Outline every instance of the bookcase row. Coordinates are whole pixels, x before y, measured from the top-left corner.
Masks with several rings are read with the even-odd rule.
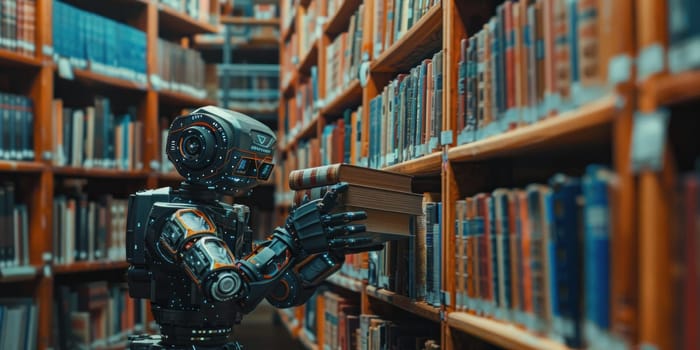
[[[286,181],[294,169],[344,162],[415,175],[415,192],[429,192],[442,209],[438,225],[443,256],[436,260],[431,297],[417,298],[415,289],[369,272],[374,264],[372,254],[349,257],[339,279],[351,295],[362,296],[362,313],[368,313],[364,300],[375,291],[389,292],[391,306],[407,302],[414,314],[430,303],[437,305],[441,347],[452,349],[474,346],[481,340],[504,348],[533,349],[580,347],[622,349],[648,343],[660,349],[695,348],[697,318],[681,308],[694,302],[681,297],[696,294],[695,251],[682,252],[678,242],[695,242],[698,238],[688,232],[675,203],[697,218],[694,205],[680,199],[700,153],[689,130],[698,130],[690,111],[697,106],[698,64],[689,53],[700,32],[690,24],[695,22],[691,1],[618,2],[541,0],[484,2],[444,0],[432,6],[424,1],[344,1],[334,9],[323,2],[283,2],[280,50],[283,64],[279,123],[280,141],[276,202],[282,214],[291,209],[295,198]],[[550,183],[553,198],[562,187],[552,175],[563,172],[568,180],[592,176],[587,164],[602,164],[614,174],[607,188],[609,261],[607,267],[587,265],[604,259],[586,258],[586,235],[600,225],[602,216],[577,221],[582,229],[554,229],[568,220],[551,223],[553,250],[558,232],[581,238],[558,240],[577,252],[552,256],[548,266],[524,255],[512,256],[522,245],[513,242],[495,241],[495,256],[510,256],[503,269],[555,267],[548,284],[535,284],[534,273],[499,274],[503,288],[498,289],[499,302],[509,303],[504,312],[483,299],[482,291],[476,278],[488,263],[478,263],[482,226],[488,220],[473,213],[477,195],[506,199],[501,206],[506,212],[520,213],[516,198],[526,197],[532,183]],[[566,313],[569,296],[581,304],[577,321],[570,322],[567,316],[536,316],[534,297],[526,279],[551,295],[563,296],[543,310]],[[521,233],[533,224],[529,216],[509,215],[489,226]],[[378,256],[383,271],[408,273],[411,264],[391,261],[392,244]],[[581,295],[574,296],[556,287],[558,277],[579,279]],[[655,123],[660,138],[644,139],[641,120]],[[356,36],[361,36],[359,70],[355,65]],[[587,218],[582,194],[579,213],[568,218]],[[298,331],[299,338],[320,348],[322,344]],[[572,254],[583,259],[573,267],[564,260]],[[653,160],[635,158],[654,147]],[[584,272],[599,268],[597,282]],[[691,270],[674,270],[688,262]],[[551,218],[561,214],[550,205]],[[532,316],[519,310],[532,307]],[[338,20],[340,12],[352,20]],[[661,291],[657,285],[674,285]],[[296,316],[302,328],[303,313]]]

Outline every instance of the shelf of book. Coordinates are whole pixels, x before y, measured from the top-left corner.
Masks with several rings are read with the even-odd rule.
[[[411,313],[435,322],[440,322],[440,308],[433,307],[422,301],[414,301],[407,297],[394,292],[372,286],[366,286],[366,294],[371,297],[405,310]]]
[[[221,24],[246,25],[271,26],[279,26],[280,22],[279,18],[264,19],[260,19],[251,17],[233,16],[221,16],[220,19]]]
[[[199,98],[185,93],[173,91],[165,90],[159,90],[158,93],[159,102],[168,105],[175,106],[200,107],[198,106],[216,105],[216,101],[205,98]]]
[[[316,135],[317,131],[317,125],[321,117],[320,114],[316,114],[309,122],[301,127],[299,132],[292,138],[292,141],[287,143],[284,147],[284,151],[287,152],[291,150],[293,146],[297,144],[301,140],[305,139],[310,138]]]
[[[562,344],[536,335],[510,323],[501,322],[486,318],[462,312],[452,312],[447,315],[447,324],[451,327],[463,332],[486,340],[493,344],[509,349],[548,350],[568,350],[569,348]]]
[[[653,94],[652,98],[656,101],[655,105],[663,106],[681,102],[700,97],[700,71],[696,70],[677,74],[671,74],[660,77],[655,83],[651,85]]]
[[[393,73],[406,71],[415,66],[423,59],[440,49],[442,42],[443,9],[439,2],[438,4],[432,7],[429,11],[398,40],[394,43],[371,62],[370,67],[370,72],[388,72]]]
[[[298,72],[304,73],[309,75],[311,67],[318,64],[319,52],[319,40],[316,40],[311,46],[309,50],[304,55],[300,61],[297,67]]]
[[[72,167],[52,167],[54,174],[58,175],[74,177],[101,178],[108,178],[121,179],[125,178],[134,179],[145,178],[148,176],[148,172],[144,170],[131,170],[133,171],[126,170],[110,169],[94,168]]]
[[[401,173],[411,175],[439,174],[441,170],[442,160],[442,152],[435,152],[430,154],[411,160],[383,168],[383,170]]]
[[[502,155],[513,155],[522,154],[529,151],[546,149],[555,150],[566,145],[577,144],[583,144],[600,133],[589,132],[594,129],[609,127],[614,119],[616,111],[621,108],[620,101],[615,95],[610,95],[571,111],[565,112],[541,121],[471,143],[462,145],[449,149],[448,154],[449,160],[454,162],[475,161]]]
[[[364,284],[362,281],[337,273],[331,276],[326,280],[330,283],[334,285],[345,289],[354,292],[359,293],[363,292]]]
[[[295,72],[290,75],[288,81],[284,81],[280,84],[281,92],[280,90],[281,96],[282,97],[291,97],[294,92],[296,80],[298,79],[298,75],[295,70]]]
[[[294,338],[298,338],[300,332],[301,326],[299,320],[295,318],[291,318],[285,313],[284,309],[275,309],[288,333]]]
[[[125,270],[129,267],[129,263],[125,261],[83,261],[70,264],[61,264],[52,266],[55,274],[69,274],[90,272],[112,270]]]
[[[108,76],[85,69],[80,69],[72,68],[73,79],[86,85],[91,86],[95,85],[100,86],[114,88],[131,91],[141,91],[145,92],[148,88],[148,84]],[[57,65],[54,65],[54,69],[58,70]],[[60,78],[64,79],[66,78],[62,77]]]
[[[188,36],[200,33],[215,33],[218,31],[216,26],[206,22],[199,21],[186,14],[159,3],[158,8],[159,18],[158,16],[159,32],[163,33],[163,32],[173,36]]]
[[[12,267],[4,267],[0,268],[0,284],[6,283],[25,282],[32,281],[37,278],[39,269],[34,266],[16,266]]]
[[[286,41],[290,39],[291,35],[295,32],[296,24],[296,17],[297,11],[295,7],[291,10],[295,13],[293,13],[291,21],[285,26],[285,22],[281,21],[280,20],[282,29],[281,27],[280,43],[284,43]]]
[[[332,37],[347,30],[351,17],[357,10],[362,2],[361,0],[345,0],[340,3],[338,8],[334,14],[329,14],[330,19],[325,24],[323,29],[325,34]]]
[[[0,160],[0,172],[32,172],[37,173],[42,171],[46,169],[46,166],[42,163],[38,162],[26,161],[16,161]]]
[[[42,66],[42,61],[38,59],[34,56],[30,56],[7,50],[0,50],[0,65],[4,66],[15,67],[38,67]]]
[[[362,88],[358,79],[354,79],[348,86],[347,88],[330,101],[322,108],[321,113],[323,115],[340,115],[347,109],[356,107],[362,103]]]

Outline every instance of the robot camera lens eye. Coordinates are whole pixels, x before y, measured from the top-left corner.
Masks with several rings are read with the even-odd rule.
[[[201,152],[202,146],[201,142],[198,137],[194,136],[190,136],[185,140],[184,144],[186,153],[193,156],[197,155]]]

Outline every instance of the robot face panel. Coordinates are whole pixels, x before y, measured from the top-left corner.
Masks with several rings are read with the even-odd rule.
[[[167,143],[167,156],[180,174],[192,184],[204,185],[222,193],[235,194],[243,193],[256,186],[259,182],[268,180],[274,168],[273,155],[276,139],[274,132],[257,120],[240,113],[212,106],[207,106],[175,119],[170,127]]]

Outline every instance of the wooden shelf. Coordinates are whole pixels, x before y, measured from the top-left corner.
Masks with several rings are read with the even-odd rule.
[[[307,125],[303,127],[299,133],[289,142],[283,147],[285,152],[290,150],[292,146],[298,144],[299,141],[303,139],[310,138],[316,135],[317,129],[317,125],[320,118],[320,114],[316,114],[312,119]]]
[[[291,38],[292,33],[294,33],[296,26],[295,27],[296,21],[296,15],[297,13],[296,8],[292,9],[294,13],[290,22],[289,21],[289,25],[281,29],[280,43],[284,44],[283,43]],[[284,24],[283,19],[280,19],[280,25],[284,27]]]
[[[160,90],[158,93],[159,102],[167,105],[176,106],[198,107],[218,104],[214,101],[206,98],[201,99],[190,95],[185,93],[165,90]]]
[[[364,283],[362,281],[336,273],[336,274],[330,276],[327,280],[330,283],[334,285],[345,289],[354,292],[361,293],[364,287]]]
[[[243,51],[279,50],[279,42],[277,37],[269,37],[260,37],[252,38],[249,40],[242,40],[234,38],[231,39],[231,46],[236,49],[236,54],[240,55],[242,50]],[[215,39],[203,38],[199,36],[196,36],[192,48],[200,50],[220,50],[223,48],[224,42],[223,36]]]
[[[340,115],[348,108],[354,108],[362,103],[362,88],[358,79],[354,79],[350,84],[347,89],[338,95],[321,110],[321,115]]]
[[[442,154],[441,152],[435,152],[428,155],[418,158],[383,168],[382,170],[390,171],[410,175],[439,174],[441,170]]]
[[[298,339],[307,350],[318,350],[318,345],[311,340],[302,329],[299,333]]]
[[[392,73],[408,71],[422,60],[426,58],[433,53],[438,51],[442,46],[442,27],[443,11],[442,6],[439,4],[434,6],[428,12],[397,41],[371,62],[370,67],[370,72],[388,72]]]
[[[670,74],[659,78],[652,86],[653,99],[656,101],[656,105],[661,106],[688,101],[689,100],[700,98],[700,71],[695,70],[674,74]]]
[[[38,173],[46,169],[46,167],[43,163],[28,161],[16,161],[0,160],[0,172],[25,172],[23,173],[31,172]]]
[[[158,4],[159,14],[158,22],[159,26],[159,33],[167,32],[169,35],[178,36],[188,36],[200,33],[214,33],[218,32],[217,27],[209,23],[199,21],[185,14],[162,4]]]
[[[172,181],[170,182],[180,181],[184,180],[184,176],[183,178],[179,173],[175,172],[170,172],[172,173],[159,173],[157,174],[158,180],[165,181]]]
[[[405,310],[419,316],[435,322],[440,322],[440,309],[427,304],[427,303],[420,301],[411,301],[408,297],[383,289],[379,289],[373,286],[366,286],[366,294],[371,297],[382,301]]]
[[[294,319],[290,319],[286,313],[281,309],[277,309],[276,311],[280,317],[282,323],[292,338],[298,338],[300,331],[300,325],[298,320]]]
[[[34,56],[29,56],[17,53],[17,52],[6,50],[0,50],[0,65],[5,66],[11,67],[28,68],[28,67],[35,68],[42,66],[42,61],[38,59]]]
[[[523,154],[537,150],[547,150],[560,149],[568,145],[584,145],[597,135],[594,131],[611,125],[618,107],[618,100],[614,95],[610,95],[588,104],[580,108],[510,131],[482,140],[452,148],[448,152],[448,158],[454,162],[461,162],[476,161],[499,156]]]
[[[281,86],[281,96],[284,97],[293,97],[294,92],[295,88],[295,83],[298,78],[298,74],[296,70],[290,74],[292,75],[286,85]]]
[[[279,18],[267,19],[259,19],[250,17],[234,16],[221,16],[220,21],[221,24],[246,25],[271,26],[280,26],[280,22]]]
[[[148,88],[147,84],[143,84],[136,82],[104,75],[93,72],[89,70],[77,69],[73,69],[74,80],[89,86],[100,86],[132,91],[145,92]],[[57,69],[55,64],[53,69]]]
[[[146,178],[148,174],[148,172],[144,170],[132,171],[128,171],[112,169],[91,168],[71,167],[53,167],[53,172],[57,175],[75,177],[102,178],[114,178],[118,179],[129,178],[133,179]]]
[[[305,74],[310,74],[311,67],[318,64],[319,50],[319,40],[315,40],[311,46],[309,50],[305,55],[300,61],[300,62],[297,66],[298,71]]]
[[[32,281],[36,279],[38,274],[39,269],[34,266],[17,266],[15,267],[6,267],[0,268],[0,283],[8,283],[23,282]]]
[[[129,263],[125,261],[82,261],[77,263],[54,265],[52,270],[57,274],[64,274],[81,273],[98,271],[127,269],[129,267]]]
[[[509,349],[545,350],[568,350],[569,348],[564,345],[545,338],[539,337],[510,323],[504,323],[490,319],[460,312],[453,312],[448,314],[447,320],[447,324],[451,327],[466,333],[486,340],[490,343]]]
[[[339,7],[336,12],[329,19],[324,26],[324,33],[328,35],[329,37],[334,38],[339,34],[347,30],[349,26],[351,17],[358,9],[362,1],[360,0],[346,0],[341,2]]]

